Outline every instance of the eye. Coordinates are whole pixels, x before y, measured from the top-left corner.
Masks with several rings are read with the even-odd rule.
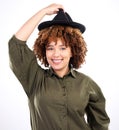
[[[61,47],[60,50],[66,50],[66,47]]]
[[[49,50],[53,50],[55,48],[51,47],[48,47],[45,49]]]

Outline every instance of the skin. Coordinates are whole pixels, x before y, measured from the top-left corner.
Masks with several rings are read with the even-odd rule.
[[[47,49],[46,51],[47,59],[49,63],[49,64],[57,74],[58,75],[61,77],[63,77],[69,70],[69,62],[71,55],[71,51],[70,47],[65,47],[61,41],[62,40],[58,40],[56,45],[54,42],[53,44],[53,42],[48,45],[52,45],[52,49],[51,50]],[[59,4],[54,3],[40,10],[24,23],[21,27],[15,34],[16,38],[23,41],[27,41],[30,36],[36,27],[40,22],[46,15],[51,15],[56,14],[59,10],[59,8],[62,8],[64,11],[64,7],[60,4]],[[63,45],[63,49],[62,47]]]
[[[64,10],[63,6],[60,4],[58,4],[54,3],[40,10],[29,19],[25,22],[21,28],[16,32],[15,36],[19,39],[23,41],[29,40],[28,39],[36,27],[40,22],[46,15],[51,15],[56,14],[59,10],[59,8],[62,8]]]
[[[29,19],[27,20],[15,34],[16,38],[23,41],[27,41],[30,36],[36,27],[40,22],[46,15],[50,15],[57,14],[57,13],[59,10],[59,8],[62,8],[64,11],[64,7],[60,4],[52,3],[54,4],[51,4],[48,6],[40,10]],[[62,73],[61,75],[64,76],[62,75],[66,73],[67,70],[68,72],[68,63],[69,59],[67,59],[67,66],[65,62],[65,65],[58,65],[58,62],[57,64],[50,61],[48,57],[48,59],[50,64],[54,69],[56,72],[56,73]],[[66,68],[64,70],[65,72],[62,71],[60,72],[60,70],[64,69],[62,68]],[[62,61],[63,63],[66,59],[64,61],[64,59],[62,56],[63,61]],[[59,49],[56,49],[54,46],[54,50],[57,50]]]
[[[69,62],[72,55],[71,52],[71,48],[69,47],[65,47],[67,46],[63,45],[62,41],[59,39],[58,38],[57,43],[53,42],[52,42],[47,46],[46,51],[46,57],[49,64],[57,75],[61,77],[62,77],[68,73],[69,69]]]

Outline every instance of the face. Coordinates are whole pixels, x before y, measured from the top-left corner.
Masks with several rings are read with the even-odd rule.
[[[59,38],[57,41],[57,43],[53,42],[49,43],[49,44],[46,49],[46,54],[47,60],[49,64],[57,74],[57,72],[63,72],[61,73],[65,72],[64,73],[68,71],[69,69],[69,63],[71,56],[72,56],[70,47],[66,47]]]

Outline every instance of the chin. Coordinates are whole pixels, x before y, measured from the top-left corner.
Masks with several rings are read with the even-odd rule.
[[[62,69],[58,67],[57,67],[53,67],[52,66],[53,70],[57,71]]]
[[[58,70],[57,71],[62,69],[62,67],[60,66],[53,66],[55,65],[51,66],[54,70]]]

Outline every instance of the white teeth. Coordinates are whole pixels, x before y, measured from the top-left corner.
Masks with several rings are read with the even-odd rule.
[[[52,61],[55,63],[59,63],[63,60],[59,59],[53,59]]]

